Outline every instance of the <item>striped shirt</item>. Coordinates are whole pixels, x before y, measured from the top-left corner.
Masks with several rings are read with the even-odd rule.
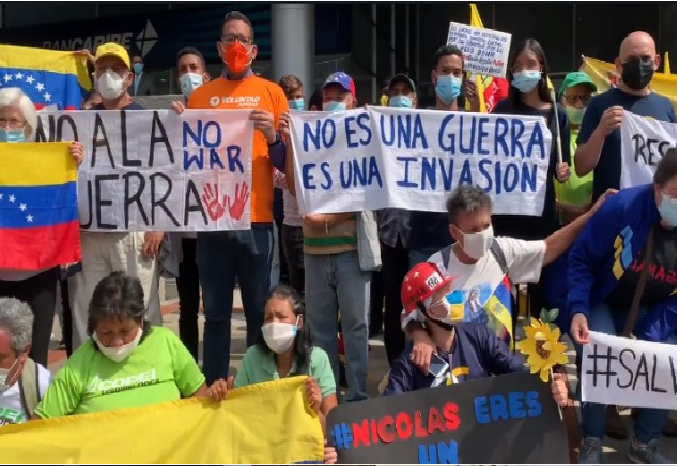
[[[348,219],[330,228],[327,233],[323,227],[315,229],[303,224],[304,240],[304,252],[307,254],[313,254],[317,255],[324,254],[337,254],[357,250],[357,234],[356,225],[357,217],[353,216]]]

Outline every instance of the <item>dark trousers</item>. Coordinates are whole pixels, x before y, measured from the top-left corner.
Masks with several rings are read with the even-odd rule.
[[[290,286],[298,292],[303,300],[305,297],[305,277],[304,254],[304,237],[302,227],[296,227],[283,224],[281,228],[281,242],[282,248],[288,269]],[[282,275],[282,267],[281,269],[281,277]]]
[[[275,239],[275,246],[278,250],[279,262],[279,284],[286,285],[291,285],[290,280],[290,274],[289,270],[288,261],[284,252],[282,236],[283,217],[276,217],[274,220],[276,225],[277,231],[277,235]]]
[[[403,307],[401,300],[401,289],[404,278],[409,269],[409,257],[408,250],[404,248],[399,238],[395,248],[391,247],[381,242],[383,283],[385,298],[384,329],[384,343],[389,365],[401,354],[405,347],[405,336],[401,328],[401,314]]]
[[[68,279],[64,279],[59,281],[59,284],[61,293],[62,315],[62,339],[65,349],[67,357],[71,356],[73,352],[73,342],[72,338],[73,332],[73,327],[72,310],[70,306],[68,284]]]
[[[179,334],[181,340],[195,360],[199,361],[199,342],[198,319],[200,300],[200,287],[196,253],[197,245],[197,240],[190,238],[182,238],[182,245],[183,258],[179,268],[179,277],[177,277],[176,282],[179,298],[180,311],[179,322]]]
[[[29,357],[39,364],[47,367],[50,342],[56,306],[56,289],[58,278],[58,269],[56,267],[24,280],[20,281],[0,281],[0,296],[14,298],[25,302],[31,307],[34,316],[32,342]]]
[[[257,343],[263,323],[265,302],[270,286],[270,274],[272,262],[273,232],[273,224],[252,224],[250,230],[236,231],[198,232],[197,249],[197,259],[205,319],[203,343],[203,372],[209,386],[218,378],[227,379],[230,366],[231,321],[233,306],[233,294],[236,277],[239,284],[246,322],[246,341],[248,347]]]

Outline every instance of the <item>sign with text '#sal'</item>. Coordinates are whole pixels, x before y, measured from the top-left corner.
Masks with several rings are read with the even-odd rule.
[[[329,442],[337,448],[339,464],[485,464],[497,462],[520,464],[562,464],[568,462],[568,448],[563,426],[549,386],[536,376],[523,372],[492,377],[358,402],[342,404],[329,413],[326,423]]]
[[[590,331],[590,343],[583,347],[582,386],[582,401],[625,406],[672,410],[677,409],[677,346],[673,345],[636,340]]]
[[[511,34],[489,29],[472,27],[461,23],[450,22],[447,43],[460,49],[464,56],[464,70],[468,72],[499,77],[505,77],[511,42]]]
[[[621,128],[621,152],[622,156],[621,181],[620,185],[621,189],[652,183],[656,167],[669,148],[675,148],[677,141],[677,124],[671,123],[637,115],[624,110]]]
[[[335,113],[291,111],[292,140],[295,158],[295,179],[299,208],[305,213],[336,213],[393,208],[446,213],[445,202],[449,193],[461,184],[475,184],[492,196],[494,214],[541,216],[543,209],[552,136],[542,117],[523,117],[460,112],[369,107],[361,109]]]
[[[241,230],[250,228],[250,197],[253,126],[248,118],[250,111],[185,111],[181,116],[170,110],[150,110],[122,111],[40,112],[35,141],[79,141],[84,147],[85,157],[78,171],[78,206],[81,229],[101,231],[205,231]]]

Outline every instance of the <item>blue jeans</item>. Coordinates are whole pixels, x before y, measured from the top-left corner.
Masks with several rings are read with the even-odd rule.
[[[360,401],[368,398],[366,389],[368,362],[368,332],[371,272],[365,272],[360,269],[356,251],[337,254],[327,255],[305,254],[305,279],[307,320],[315,344],[325,350],[329,357],[335,378],[338,393],[340,372],[338,350],[338,312],[340,308],[345,353],[346,379],[349,387],[344,401]]]
[[[440,248],[429,248],[413,249],[409,249],[409,266],[410,270],[414,266],[419,263],[425,262],[435,253],[439,252]]]
[[[614,335],[621,335],[624,329],[630,309],[613,309],[603,304],[592,310],[588,319],[588,330]],[[662,429],[668,419],[668,410],[663,410],[640,408],[634,408],[637,413],[634,423],[634,437],[639,441],[645,444],[652,440],[660,437]],[[606,415],[605,411],[606,405],[588,402],[581,403],[582,426],[583,436],[604,439],[606,427]],[[582,349],[581,345],[575,345],[578,356],[581,357]],[[645,312],[641,307],[636,320],[639,321]],[[577,389],[577,396],[581,401],[581,384],[579,383]]]
[[[273,231],[272,224],[252,224],[251,230],[237,231],[203,232],[198,234],[197,247],[197,258],[199,275],[202,291],[205,320],[203,342],[203,371],[208,385],[219,378],[227,378],[230,366],[231,319],[233,304],[233,294],[236,277],[240,288],[246,323],[246,339],[248,348],[257,342],[263,322],[263,317],[266,297],[269,290],[272,259]]]

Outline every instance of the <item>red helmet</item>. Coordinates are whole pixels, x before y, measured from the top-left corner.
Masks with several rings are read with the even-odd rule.
[[[444,276],[435,264],[427,262],[423,262],[416,265],[407,273],[402,284],[401,294],[401,298],[404,308],[406,314],[410,313],[418,308],[418,302],[422,302],[431,297],[436,290],[452,282],[454,277]]]

